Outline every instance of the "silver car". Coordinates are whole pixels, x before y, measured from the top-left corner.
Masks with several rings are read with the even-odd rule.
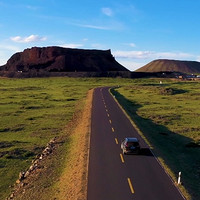
[[[139,154],[140,152],[140,147],[139,140],[136,138],[125,138],[123,142],[122,140],[121,147],[121,148],[123,152],[123,154],[128,154],[128,153],[132,154],[131,153],[135,154]]]

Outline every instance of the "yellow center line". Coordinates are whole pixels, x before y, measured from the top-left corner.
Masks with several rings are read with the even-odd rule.
[[[124,163],[124,159],[122,154],[120,154],[120,156],[122,163]]]
[[[107,112],[107,116],[109,117],[110,116]]]
[[[109,119],[110,125],[112,123],[111,119],[110,121]]]
[[[112,126],[112,132],[114,132],[114,128]]]
[[[128,180],[128,183],[132,194],[134,194],[134,191],[130,178],[126,179]]]
[[[118,141],[116,137],[115,140],[116,144],[118,144]]]
[[[107,112],[108,112],[107,108],[106,111]]]

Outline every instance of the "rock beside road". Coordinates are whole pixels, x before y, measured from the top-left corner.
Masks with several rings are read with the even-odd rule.
[[[43,167],[44,166],[40,165],[41,161],[46,158],[47,158],[48,155],[51,154],[55,147],[56,141],[56,137],[52,139],[51,139],[41,154],[37,155],[36,159],[32,161],[32,163],[30,167],[25,171],[20,172],[18,180],[16,180],[16,184],[13,191],[10,195],[6,200],[10,200],[14,199],[15,195],[19,189],[24,187],[27,183],[23,181],[31,175],[35,175],[33,174],[39,169]]]

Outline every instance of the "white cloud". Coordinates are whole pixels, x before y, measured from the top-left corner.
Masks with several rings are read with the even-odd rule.
[[[106,7],[101,9],[103,14],[107,16],[112,16],[113,15],[113,11],[109,8]]]
[[[0,66],[4,66],[2,65],[6,64],[7,60],[8,59],[2,58],[1,53],[0,51]]]
[[[137,47],[136,46],[134,43],[130,43],[129,46],[133,47]]]
[[[85,28],[88,28],[102,30],[110,30],[111,28],[110,27],[102,26],[93,25],[87,24],[72,24],[74,25]]]
[[[94,43],[90,45],[92,46],[90,47],[97,49],[105,49],[105,45],[98,43]]]
[[[197,56],[196,61],[200,62],[200,56]]]
[[[77,44],[69,43],[71,44],[67,44],[59,45],[66,48],[79,48],[83,46],[83,44]]]
[[[33,10],[37,10],[38,8],[39,7],[28,5],[24,6],[28,9]]]
[[[124,29],[124,25],[121,21],[115,20],[109,20],[107,19],[106,21],[98,18],[91,18],[91,19],[87,21],[88,20],[78,19],[80,20],[68,18],[62,17],[56,17],[44,15],[40,15],[39,17],[46,20],[50,20],[56,22],[58,21],[68,25],[85,28],[101,30],[122,30]]]
[[[176,52],[163,52],[145,51],[114,51],[113,53],[116,57],[121,58],[141,59],[185,59],[190,58],[195,56],[188,53]]]
[[[14,46],[5,44],[6,45],[0,45],[0,66],[6,64],[7,61],[11,56],[12,55],[17,52],[19,52],[22,50],[18,47]]]
[[[12,40],[12,41],[20,43],[28,43],[35,42],[44,41],[48,39],[46,37],[42,37],[37,35],[31,35],[27,37],[16,36],[14,37],[9,38]]]
[[[18,52],[22,50],[18,47],[10,45],[0,45],[0,51],[5,51]]]
[[[128,46],[132,47],[136,47],[136,44],[134,43],[124,43],[122,44]]]
[[[127,58],[127,60],[123,59],[116,59],[119,63],[131,71],[134,71],[138,69],[146,64],[148,63],[142,62],[137,62],[132,60],[128,60]]]
[[[148,58],[151,54],[151,52],[149,51],[113,51],[113,55],[116,57],[121,58],[128,58],[135,59],[139,59],[143,58],[141,59]]]

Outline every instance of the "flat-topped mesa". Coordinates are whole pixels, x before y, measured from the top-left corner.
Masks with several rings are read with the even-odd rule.
[[[118,71],[129,71],[124,67],[118,63],[112,55],[110,50],[93,50],[77,49],[57,47],[34,47],[15,54],[9,59],[5,65],[1,67],[3,71],[18,72],[18,71],[25,72],[36,71],[41,72],[39,71],[54,72],[95,72]]]

